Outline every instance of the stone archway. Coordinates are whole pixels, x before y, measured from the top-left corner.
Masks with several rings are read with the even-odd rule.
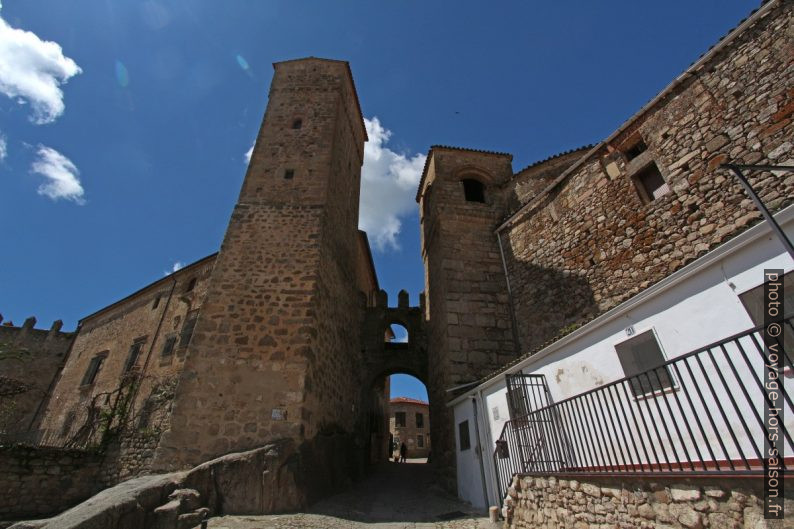
[[[403,373],[413,376],[427,386],[428,380],[428,360],[427,343],[421,299],[420,306],[410,307],[408,294],[404,290],[398,294],[398,307],[388,307],[388,300],[386,292],[380,290],[375,306],[366,309],[362,330],[362,381],[359,402],[363,412],[357,429],[360,433],[360,438],[365,445],[370,463],[386,460],[388,451],[388,397],[384,380],[392,374]],[[393,324],[399,324],[408,331],[408,342],[391,342],[385,340],[386,329]]]

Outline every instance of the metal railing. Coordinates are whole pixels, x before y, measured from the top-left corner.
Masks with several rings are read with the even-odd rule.
[[[770,430],[765,417],[773,403],[764,385],[769,362],[759,327],[683,355],[641,373],[610,383],[512,419],[505,424],[493,455],[501,497],[515,473],[619,473],[623,474],[716,473],[758,474],[763,468]],[[791,354],[793,344],[788,342],[781,356],[778,443],[779,454],[793,454],[794,408],[789,394],[794,384]],[[793,317],[783,321],[789,335],[794,330]],[[784,471],[794,465],[781,457],[780,466]]]

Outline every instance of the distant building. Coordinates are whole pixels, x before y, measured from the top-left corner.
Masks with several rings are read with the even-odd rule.
[[[430,437],[429,404],[425,401],[404,397],[398,397],[390,399],[389,410],[389,428],[395,448],[395,452],[399,451],[400,443],[405,443],[407,447],[407,458],[426,458],[430,453]]]

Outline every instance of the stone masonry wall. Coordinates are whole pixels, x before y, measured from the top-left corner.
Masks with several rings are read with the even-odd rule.
[[[22,327],[0,326],[0,433],[16,437],[21,440],[35,428],[34,418],[41,404],[64,361],[67,352],[75,334],[60,332],[61,322],[57,320],[49,330],[34,329],[36,318],[29,318]]]
[[[505,526],[514,529],[552,529],[563,528],[580,529],[603,528],[648,529],[652,528],[667,529],[755,529],[792,527],[781,520],[763,520],[763,484],[760,479],[738,478],[669,478],[665,479],[606,477],[574,479],[561,479],[545,476],[515,476],[502,510],[506,520]],[[784,507],[787,513],[794,509],[794,494],[788,491]]]
[[[97,479],[101,460],[101,455],[69,450],[33,448],[18,446],[2,446],[0,450],[0,520],[16,520],[26,518],[43,517],[60,512],[89,497],[100,489]]]
[[[277,438],[289,438],[300,442],[337,431],[351,435],[358,387],[355,371],[360,355],[358,331],[363,311],[356,284],[358,186],[365,133],[346,62],[307,59],[276,64],[267,109],[247,174],[211,278],[209,290],[178,386],[170,426],[157,449],[155,466],[160,469],[182,468],[231,451],[250,449]],[[310,451],[300,454],[306,461],[313,457]]]
[[[112,407],[121,391],[130,395],[131,401],[120,436],[108,444],[102,478],[103,483],[112,484],[147,471],[159,436],[170,412],[176,377],[183,367],[187,344],[182,342],[188,316],[199,309],[205,295],[215,256],[210,256],[152,284],[126,298],[83,319],[78,329],[74,344],[51,396],[46,402],[40,426],[42,437],[48,445],[60,446],[79,438],[78,446],[99,443],[98,416],[88,413],[92,403],[106,410]],[[84,385],[82,381],[92,359],[99,353],[107,354],[93,383]],[[125,368],[133,341],[142,338],[144,343],[136,362],[125,376]],[[168,339],[176,339],[170,354],[164,347]],[[130,384],[122,390],[123,378]]]
[[[792,114],[794,110],[794,28],[791,2],[774,2],[763,7],[765,14],[668,95],[572,172],[554,191],[513,218],[502,234],[508,261],[509,278],[513,290],[522,353],[530,351],[557,335],[559,331],[611,308],[672,273],[759,220],[754,205],[732,175],[717,167],[724,162],[791,165],[794,159]],[[770,209],[778,210],[794,200],[794,175],[747,172],[751,182]],[[639,170],[655,161],[671,191],[647,204],[641,199],[635,179]],[[648,150],[630,161],[628,151],[641,138]]]
[[[515,351],[507,292],[498,244],[493,232],[506,206],[498,187],[512,176],[511,157],[507,155],[440,147],[431,150],[420,196],[420,210],[427,299],[429,372],[428,387],[432,420],[433,459],[445,487],[454,490],[455,447],[452,411],[445,404],[450,396],[447,389],[477,380],[515,358]],[[485,185],[485,203],[465,201],[462,181],[465,177],[476,179]]]

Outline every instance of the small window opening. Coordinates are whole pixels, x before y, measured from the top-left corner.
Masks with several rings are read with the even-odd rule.
[[[124,368],[124,372],[130,371],[136,364],[144,345],[146,338],[139,338],[134,341],[132,345]]]
[[[468,420],[465,420],[458,424],[459,451],[463,451],[467,450],[471,448],[470,439],[470,434],[469,429]]]
[[[94,358],[92,358],[82,380],[81,385],[85,386],[92,385],[95,381],[97,376],[100,371],[104,361],[107,356],[108,352],[106,351],[96,355]]]
[[[416,421],[416,427],[419,428],[424,428],[424,415],[421,413],[416,413],[415,417]]]
[[[159,305],[161,297],[162,296],[159,296],[155,297],[152,307],[152,310],[156,309]]]
[[[294,169],[286,169],[284,173],[284,179],[293,179],[294,177]]]
[[[461,181],[463,182],[465,200],[469,202],[478,202],[483,203],[485,202],[484,189],[484,185],[477,180],[471,179],[465,179]]]
[[[164,357],[170,356],[173,352],[174,348],[176,344],[177,338],[176,336],[169,336],[165,341],[161,355]]]
[[[423,434],[418,434],[417,437],[417,447],[420,448],[424,448],[424,438]]]
[[[179,346],[187,346],[191,339],[198,315],[198,310],[193,310],[188,313],[183,324],[180,336]]]
[[[640,196],[644,203],[649,203],[668,193],[670,189],[664,178],[655,163],[651,162],[648,166],[637,173],[633,178],[637,187]]]
[[[404,412],[395,412],[395,426],[398,427],[405,427],[406,425],[406,413]]]
[[[197,280],[196,278],[192,278],[189,282],[186,288],[186,292],[190,292],[191,291],[195,288]]]
[[[628,161],[630,161],[636,158],[641,154],[647,150],[647,146],[641,138],[640,140],[627,149],[624,153]]]
[[[673,379],[668,367],[663,365],[666,361],[653,331],[649,330],[614,346],[626,377],[635,377],[628,379],[634,396],[641,396],[673,387]]]
[[[302,119],[298,118],[294,120],[292,124],[292,129],[300,129],[302,126]]]
[[[392,323],[386,327],[384,335],[384,341],[387,343],[409,343],[409,337],[408,330],[403,325],[396,323]]]

